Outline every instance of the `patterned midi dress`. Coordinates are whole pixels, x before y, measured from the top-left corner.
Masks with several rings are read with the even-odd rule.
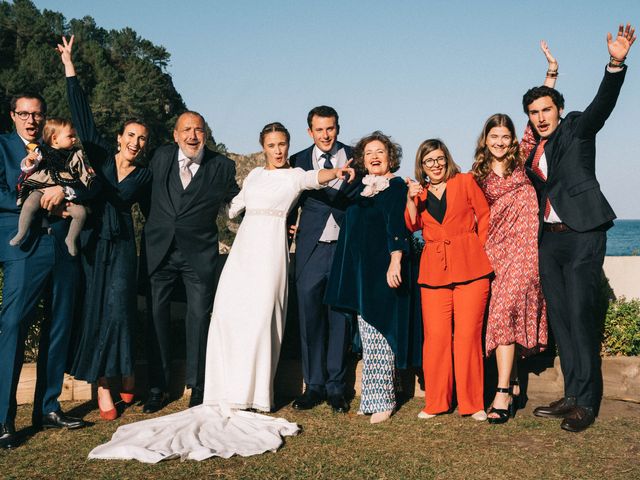
[[[486,252],[494,269],[495,277],[491,286],[491,294],[485,340],[485,350],[488,357],[499,345],[507,345],[515,343],[519,346],[519,354],[524,357],[544,350],[547,344],[547,324],[546,309],[539,278],[538,259],[538,204],[535,191],[522,167],[517,167],[512,174],[504,178],[492,172],[479,183],[490,206],[490,221],[488,237],[485,247]]]

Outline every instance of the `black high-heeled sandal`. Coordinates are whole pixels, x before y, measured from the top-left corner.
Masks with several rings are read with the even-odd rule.
[[[511,418],[515,418],[516,413],[518,409],[522,408],[521,401],[521,391],[516,396],[513,392],[513,387],[516,386],[520,387],[518,378],[510,381],[511,398],[511,402],[509,405],[509,414]]]
[[[488,423],[493,424],[503,424],[507,422],[511,416],[510,413],[512,407],[513,401],[511,397],[511,388],[497,387],[496,390],[497,393],[506,393],[510,395],[509,404],[508,409],[498,409],[492,406],[490,408],[487,413],[488,417],[487,419]],[[489,416],[493,413],[498,415],[498,417],[493,417]]]

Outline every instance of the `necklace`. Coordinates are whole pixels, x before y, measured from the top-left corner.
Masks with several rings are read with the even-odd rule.
[[[429,186],[433,191],[437,192],[446,185],[446,182],[440,182],[436,184],[430,183]]]

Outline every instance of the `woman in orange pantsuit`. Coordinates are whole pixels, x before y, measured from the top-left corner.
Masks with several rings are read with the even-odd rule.
[[[459,413],[481,421],[486,420],[483,401],[482,328],[492,268],[483,247],[487,237],[490,210],[484,195],[470,174],[461,173],[444,143],[435,138],[421,143],[416,156],[416,177],[418,182],[409,181],[405,217],[408,228],[414,231],[422,229],[425,245],[421,258],[418,282],[421,287],[421,294],[424,330],[423,362],[426,404],[418,418],[429,418],[451,410],[454,375],[455,379]]]

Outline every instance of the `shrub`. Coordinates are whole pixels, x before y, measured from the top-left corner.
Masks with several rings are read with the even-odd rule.
[[[627,300],[623,295],[610,303],[605,319],[603,344],[602,345],[602,352],[607,355],[614,355],[631,356],[640,355],[640,299]]]

